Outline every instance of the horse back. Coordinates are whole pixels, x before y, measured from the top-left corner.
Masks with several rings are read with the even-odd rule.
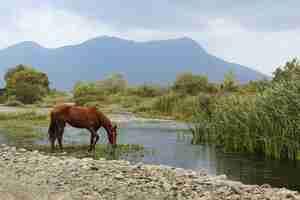
[[[99,126],[99,121],[97,115],[97,109],[93,108],[84,107],[76,106],[66,105],[62,104],[64,105],[59,105],[53,108],[51,112],[51,117],[53,117],[57,119],[65,122],[71,125],[72,126],[79,128],[93,128]]]

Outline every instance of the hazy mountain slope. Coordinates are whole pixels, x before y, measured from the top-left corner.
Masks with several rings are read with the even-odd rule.
[[[218,81],[223,79],[224,75],[231,68],[242,83],[251,80],[264,78],[262,74],[249,68],[236,64],[230,63],[209,54],[197,43],[189,38],[144,42],[137,42],[125,40],[117,38],[104,36],[92,39],[78,45],[66,46],[60,48],[50,49],[45,48],[34,42],[23,42],[0,51],[0,73],[1,79],[7,68],[20,64],[27,64],[40,69],[48,73],[52,86],[61,89],[71,89],[77,80],[98,80],[114,72],[122,73],[129,82],[133,84],[145,83],[153,83],[166,84],[171,81],[173,81],[178,73],[183,72],[190,71],[194,73],[199,73],[207,75],[211,81]]]

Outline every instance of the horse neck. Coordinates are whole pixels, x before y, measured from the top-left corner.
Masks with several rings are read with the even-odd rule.
[[[100,125],[101,123],[101,126],[107,130],[110,130],[111,126],[112,128],[112,124],[111,122],[102,112],[98,111],[97,114],[99,122]]]

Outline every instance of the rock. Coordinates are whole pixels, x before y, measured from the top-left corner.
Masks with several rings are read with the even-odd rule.
[[[242,194],[242,192],[240,188],[241,187],[239,187],[236,185],[232,185],[231,187],[232,191],[236,194]]]
[[[16,150],[16,147],[11,147],[10,150],[12,152],[16,152],[17,148]]]
[[[260,186],[260,188],[265,189],[270,189],[272,187],[268,184],[264,184]]]
[[[163,185],[163,186],[166,191],[170,191],[172,187],[170,184],[165,182]]]
[[[222,180],[226,180],[227,178],[227,176],[223,174],[223,175],[216,176],[215,179]]]
[[[99,169],[99,168],[95,166],[91,166],[90,169],[96,171],[100,170]]]
[[[38,154],[40,152],[37,150],[35,150],[31,153]]]
[[[94,160],[91,158],[84,158],[80,161],[85,162],[90,162]]]
[[[141,162],[138,163],[133,166],[133,168],[137,169],[141,169],[143,165],[143,163]]]
[[[124,176],[120,174],[118,174],[114,176],[115,179],[120,180],[124,179]]]
[[[82,167],[81,168],[85,170],[89,170],[90,168],[90,166],[86,165],[82,165]]]
[[[18,149],[18,151],[22,153],[23,153],[27,151],[26,149],[22,148]]]

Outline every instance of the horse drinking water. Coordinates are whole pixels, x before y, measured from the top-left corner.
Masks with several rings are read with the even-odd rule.
[[[86,129],[91,133],[90,142],[90,147],[88,151],[95,150],[95,146],[99,139],[99,136],[97,132],[102,126],[106,130],[108,137],[109,143],[115,146],[116,144],[116,138],[117,134],[116,131],[117,127],[112,125],[111,120],[105,116],[102,112],[98,111],[96,107],[83,107],[63,104],[54,107],[50,114],[51,119],[48,131],[50,143],[51,143],[51,150],[54,151],[55,147],[55,141],[57,140],[60,148],[62,151],[63,147],[62,142],[64,129],[67,122],[71,126],[78,128],[82,128]]]

